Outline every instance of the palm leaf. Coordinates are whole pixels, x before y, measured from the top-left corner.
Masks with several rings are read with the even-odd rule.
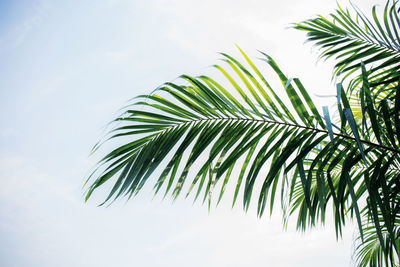
[[[257,198],[257,214],[262,217],[269,203],[272,212],[279,185],[291,187],[280,192],[286,192],[288,201],[283,207],[286,214],[298,213],[298,228],[303,230],[314,225],[320,220],[324,223],[327,206],[333,205],[336,230],[339,236],[348,214],[356,219],[363,236],[362,211],[366,209],[361,200],[372,195],[393,243],[396,228],[393,223],[399,210],[391,207],[398,205],[398,197],[393,193],[400,189],[399,183],[391,180],[384,181],[385,177],[400,168],[399,149],[390,145],[398,143],[398,129],[389,131],[385,125],[395,125],[396,120],[391,117],[381,121],[377,118],[391,114],[398,103],[386,98],[379,107],[374,104],[367,72],[362,73],[363,80],[362,95],[366,98],[361,107],[368,116],[362,119],[364,124],[373,130],[365,133],[351,112],[351,105],[342,87],[338,87],[338,110],[341,127],[338,132],[333,131],[327,108],[323,117],[298,78],[288,79],[275,61],[263,52],[264,60],[276,76],[265,78],[256,66],[242,50],[240,51],[249,67],[228,55],[222,54],[227,67],[215,66],[226,81],[217,81],[207,76],[194,77],[181,75],[182,84],[165,83],[151,94],[137,97],[114,122],[114,128],[107,139],[126,142],[110,152],[101,160],[90,178],[97,177],[87,189],[86,200],[100,187],[110,181],[113,185],[103,204],[124,196],[131,197],[139,193],[147,183],[152,183],[156,194],[164,191],[164,196],[170,194],[175,199],[185,190],[188,197],[195,192],[194,200],[203,194],[203,201],[208,199],[209,207],[216,187],[220,186],[217,202],[222,200],[231,183],[235,187],[233,205],[235,204],[242,188],[243,206],[246,211],[249,207],[252,199]],[[280,81],[282,88],[273,90],[268,81],[274,78]],[[386,256],[391,249],[385,247]]]
[[[334,58],[336,62],[334,73],[335,76],[349,77],[354,73],[360,73],[363,62],[373,78],[371,83],[375,85],[387,85],[399,79],[400,60],[399,17],[396,1],[392,1],[388,0],[382,13],[382,19],[378,18],[376,7],[372,8],[372,19],[370,19],[359,9],[353,5],[352,13],[339,7],[335,12],[326,17],[321,16],[300,23],[294,24],[294,28],[307,32],[308,41],[312,42],[321,49],[321,57],[326,58]],[[352,90],[355,86],[349,86],[347,89]]]

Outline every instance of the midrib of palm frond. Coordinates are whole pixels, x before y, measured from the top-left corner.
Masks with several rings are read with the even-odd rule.
[[[330,38],[334,37],[341,38],[340,43],[348,44],[350,42],[356,42],[358,43],[352,46],[355,47],[362,45],[369,45],[371,50],[371,48],[372,48],[376,49],[374,53],[376,54],[370,58],[373,58],[383,52],[385,52],[389,53],[397,59],[400,59],[399,55],[400,49],[395,49],[392,47],[390,47],[382,42],[375,42],[371,40],[360,38],[362,37],[354,35],[347,33],[348,34],[343,34],[335,33],[331,31],[324,31],[320,30],[325,34],[329,36],[325,38]],[[322,56],[328,57],[333,54],[333,53],[329,50],[334,49],[335,46],[331,46],[331,47],[322,53]],[[396,61],[392,61],[390,65],[397,63]],[[366,48],[362,48],[363,51]],[[300,27],[297,29],[301,29]]]
[[[159,135],[165,133],[166,131],[186,125],[199,122],[205,122],[228,121],[239,121],[256,122],[268,124],[272,124],[285,126],[297,128],[312,131],[318,133],[329,134],[329,131],[321,129],[311,127],[298,124],[295,124],[284,122],[275,121],[263,119],[246,118],[230,117],[219,117],[217,118],[205,118],[189,120],[179,123],[177,123],[162,130],[148,141],[149,142],[154,139]],[[386,146],[363,139],[359,139],[360,142],[369,146],[396,153],[400,155],[400,150],[398,149]],[[356,141],[356,138],[351,136],[340,133],[333,132],[333,135],[342,138],[346,140]]]
[[[390,53],[396,53],[392,55],[394,55],[398,54],[400,52],[400,48],[396,49],[382,42],[375,42],[366,38],[364,39],[359,36],[358,36],[351,34],[342,34],[334,33],[331,31],[326,31],[328,30],[322,31],[322,30],[320,31],[332,37],[341,37],[346,40],[343,42],[356,41],[364,44],[368,44],[373,46],[376,48],[385,50]],[[320,19],[315,19],[318,20]]]

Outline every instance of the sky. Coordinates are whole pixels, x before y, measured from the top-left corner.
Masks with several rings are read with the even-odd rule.
[[[137,1],[119,0],[73,1],[30,0],[26,1],[0,1],[0,265],[6,267],[87,266],[194,266],[352,266],[351,252],[356,229],[353,224],[344,229],[344,238],[337,242],[332,222],[303,234],[295,231],[295,219],[284,232],[279,211],[271,217],[257,218],[253,208],[246,215],[239,207],[230,209],[231,199],[226,198],[222,204],[209,213],[206,206],[181,198],[174,202],[169,199],[153,198],[150,184],[135,199],[117,201],[108,207],[98,207],[107,192],[100,190],[85,204],[83,182],[102,154],[89,155],[92,147],[106,132],[106,124],[114,118],[129,99],[137,95],[149,93],[163,82],[174,81],[181,74],[199,75],[213,73],[211,65],[220,62],[218,52],[225,52],[238,57],[237,44],[255,60],[259,55],[257,50],[264,51],[273,57],[290,77],[299,77],[310,91],[316,94],[330,94],[335,88],[331,80],[332,63],[318,60],[318,51],[305,42],[305,34],[289,28],[290,24],[331,12],[336,8],[336,1],[305,1],[169,0]],[[369,12],[373,4],[384,4],[385,1],[353,0],[356,5]],[[339,2],[346,6],[351,6],[347,1]]]

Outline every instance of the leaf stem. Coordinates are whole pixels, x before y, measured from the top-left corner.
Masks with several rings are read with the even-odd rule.
[[[328,134],[330,133],[326,130],[295,124],[291,123],[275,121],[262,119],[242,118],[239,118],[224,117],[220,118],[211,118],[199,119],[188,121],[180,124],[184,124],[189,123],[200,121],[225,120],[234,120],[241,121],[239,120],[246,121],[261,122],[265,123],[282,125],[291,127],[295,127],[312,131],[319,133],[323,133]],[[375,143],[365,140],[360,139],[361,143],[363,143],[367,145],[372,146],[385,150],[400,154],[400,150]],[[353,141],[357,140],[353,137],[339,133],[337,133],[333,132],[333,135],[346,139],[349,139]]]

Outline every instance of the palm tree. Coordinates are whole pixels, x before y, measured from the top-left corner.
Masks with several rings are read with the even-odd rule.
[[[400,148],[400,104],[399,81],[400,19],[396,3],[388,1],[383,12],[383,19],[379,20],[375,6],[372,10],[372,21],[353,5],[353,13],[340,7],[328,17],[319,17],[296,24],[292,27],[307,32],[309,41],[320,47],[322,58],[336,58],[334,77],[341,80],[337,85],[337,107],[323,107],[322,115],[299,79],[289,79],[269,55],[261,53],[262,59],[282,84],[281,88],[273,88],[270,84],[272,77],[265,77],[249,57],[239,48],[243,62],[223,53],[225,66],[214,65],[225,79],[222,83],[208,76],[193,77],[181,75],[182,84],[167,82],[148,95],[138,96],[113,123],[114,127],[107,139],[119,139],[128,141],[105,155],[89,178],[95,177],[87,191],[86,201],[98,187],[112,179],[114,184],[103,205],[125,195],[129,198],[138,194],[146,182],[159,171],[158,179],[153,180],[155,193],[163,192],[177,198],[184,189],[187,196],[193,193],[195,201],[200,197],[210,205],[212,198],[222,199],[229,182],[234,188],[233,206],[239,195],[243,198],[243,206],[246,211],[252,200],[257,202],[257,214],[261,217],[268,207],[271,212],[278,196],[286,219],[292,215],[297,215],[297,227],[302,230],[325,222],[327,209],[333,209],[336,233],[340,237],[342,226],[349,220],[355,219],[359,227],[358,245],[355,252],[357,265],[362,266],[398,265],[400,253]]]

